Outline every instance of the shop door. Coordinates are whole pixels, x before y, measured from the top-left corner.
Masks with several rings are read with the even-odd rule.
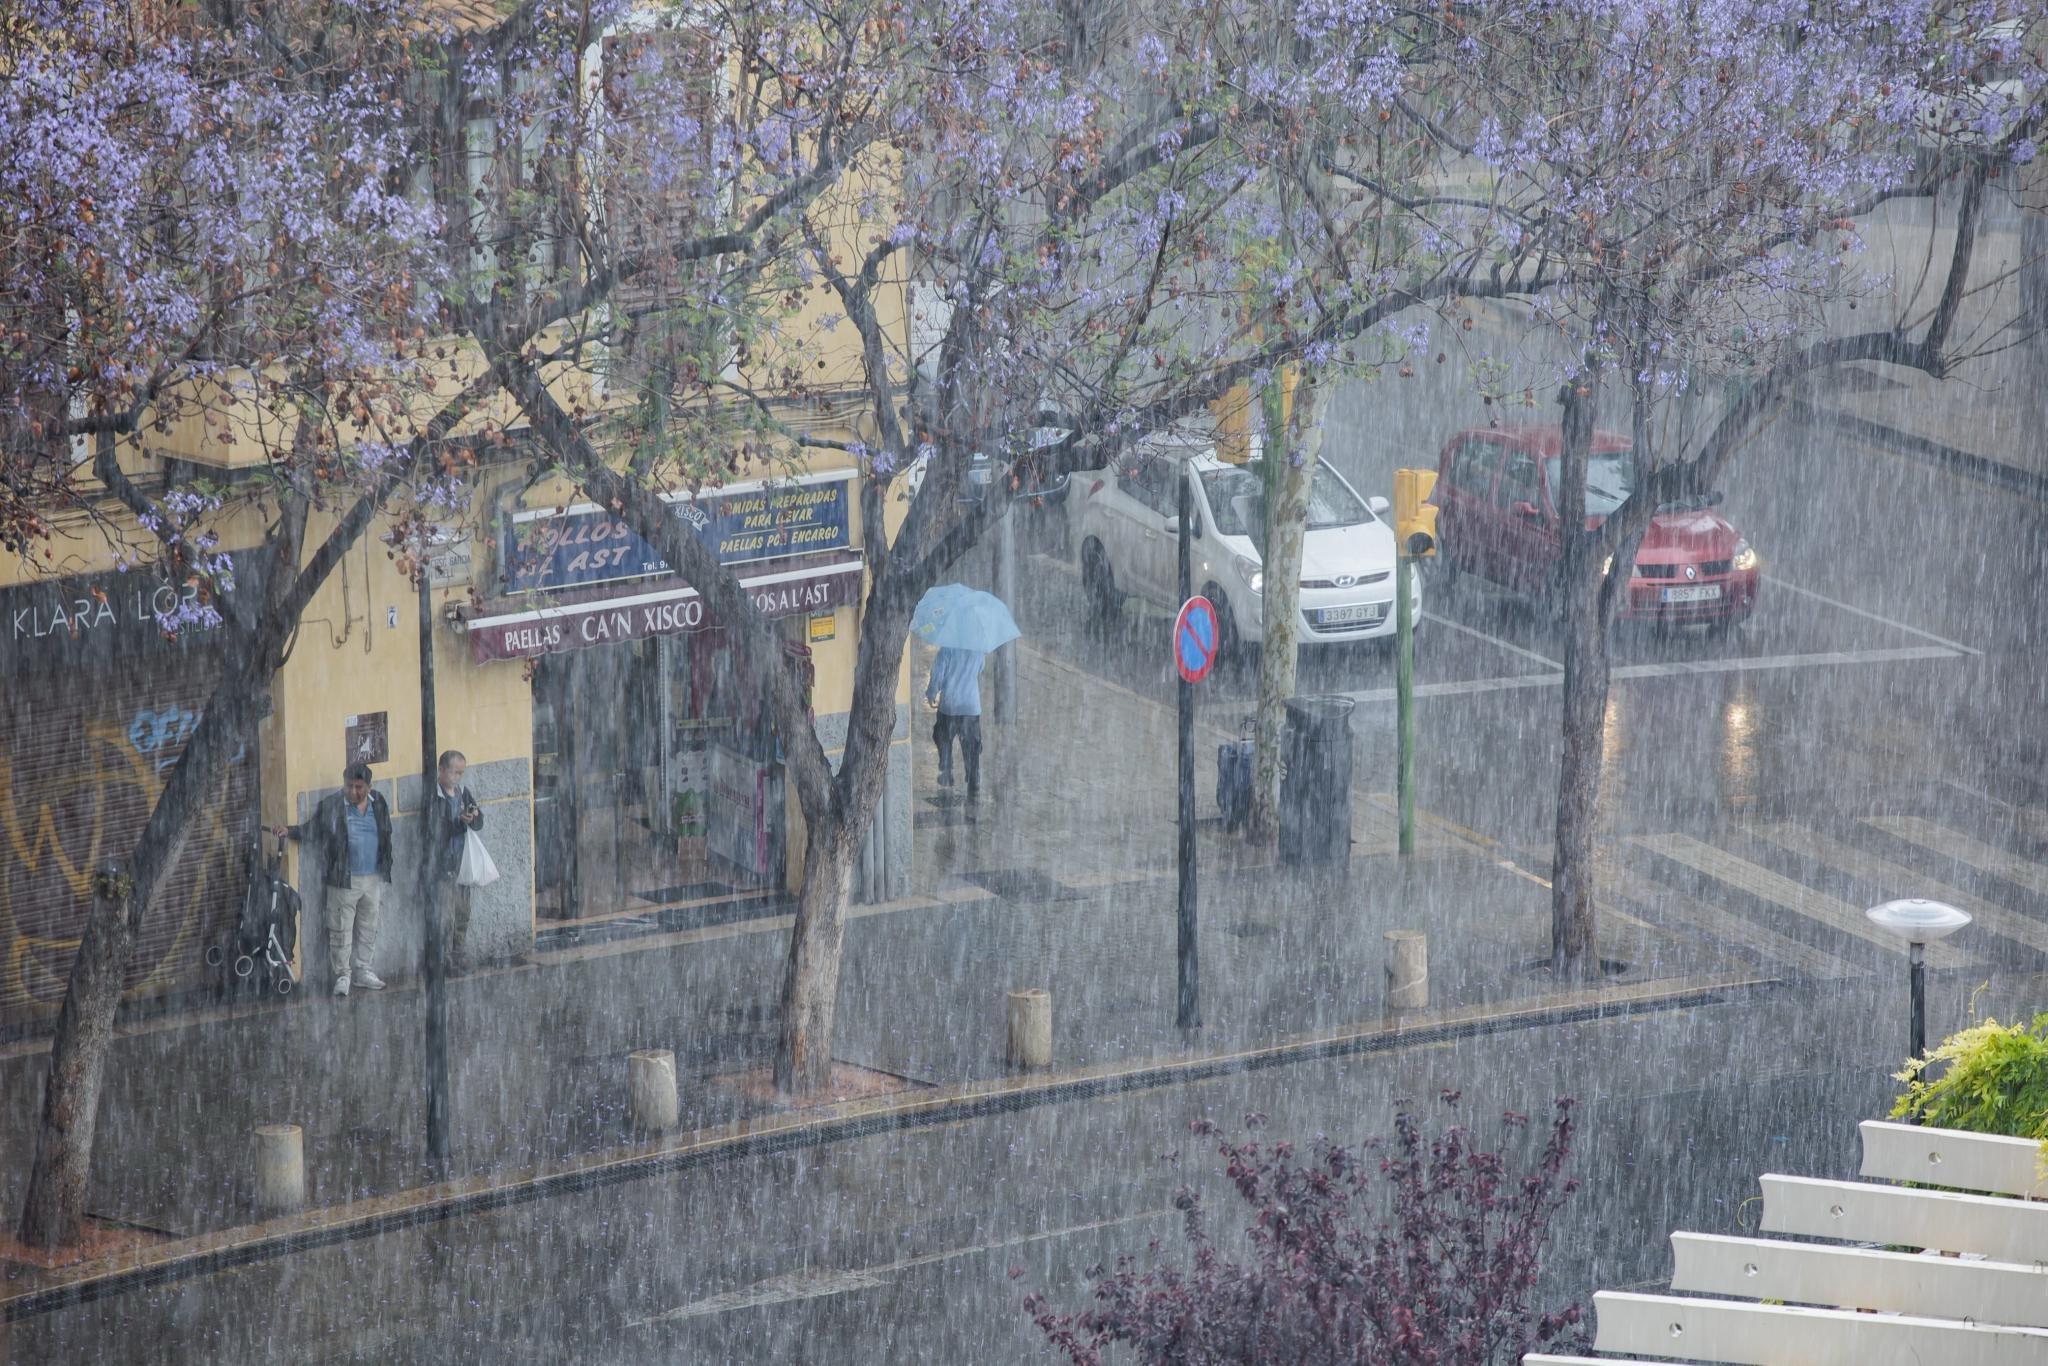
[[[621,648],[603,647],[566,655],[571,663],[571,704],[565,725],[575,832],[575,880],[570,915],[599,915],[626,907],[622,862],[625,815],[625,709],[617,705]]]
[[[100,859],[129,857],[170,771],[192,734],[210,692],[209,673],[203,667],[154,665],[104,672],[85,687],[74,674],[11,678],[0,692],[0,1027],[51,1019],[62,997],[90,903],[89,875]],[[131,994],[161,994],[202,986],[204,948],[229,930],[247,885],[249,852],[256,836],[253,754],[233,764],[198,819],[165,885],[150,906],[128,966],[126,984]]]

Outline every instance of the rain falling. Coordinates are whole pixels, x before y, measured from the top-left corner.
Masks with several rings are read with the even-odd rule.
[[[1472,0],[0,0],[0,1362],[1588,1363],[2048,1363],[2048,639],[2048,133],[2048,20],[2015,0]]]

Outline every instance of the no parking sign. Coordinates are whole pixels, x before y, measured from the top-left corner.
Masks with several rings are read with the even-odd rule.
[[[1187,600],[1178,614],[1173,633],[1175,663],[1182,681],[1191,684],[1201,682],[1213,668],[1218,643],[1218,625],[1215,608],[1206,598],[1198,595]]]

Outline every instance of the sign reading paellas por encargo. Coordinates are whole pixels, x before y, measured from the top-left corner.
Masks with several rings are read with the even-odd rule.
[[[769,483],[734,486],[694,497],[680,496],[668,500],[675,513],[727,565],[844,548],[850,544],[849,502],[853,471],[836,471]],[[504,538],[508,590],[514,592],[548,591],[666,573],[670,568],[622,518],[587,503],[560,510],[540,509],[510,512]]]

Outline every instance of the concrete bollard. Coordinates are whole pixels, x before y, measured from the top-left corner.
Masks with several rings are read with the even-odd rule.
[[[1429,1005],[1429,988],[1426,934],[1420,931],[1396,930],[1383,933],[1387,948],[1386,969],[1386,1007],[1391,1010],[1422,1009]]]
[[[633,1123],[640,1129],[656,1132],[674,1130],[679,1124],[679,1098],[674,1052],[666,1049],[644,1049],[631,1052],[628,1058],[628,1075],[630,1106]]]
[[[258,1206],[266,1213],[281,1213],[297,1209],[305,1205],[307,1196],[302,1127],[295,1124],[266,1124],[255,1127],[256,1198]]]
[[[1046,1069],[1052,1065],[1052,1027],[1050,991],[1035,988],[1008,991],[1007,995],[1005,1061],[1011,1068]]]

